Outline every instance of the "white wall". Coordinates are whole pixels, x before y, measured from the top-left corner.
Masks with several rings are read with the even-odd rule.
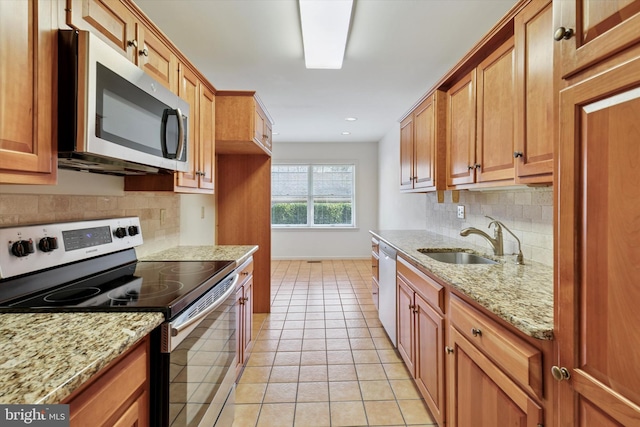
[[[215,241],[215,195],[193,194],[184,194],[180,196],[180,245],[213,245]],[[219,179],[224,179],[220,176]]]
[[[356,161],[356,229],[321,229],[272,229],[272,259],[325,259],[370,258],[370,235],[368,231],[377,227],[378,217],[378,143],[346,143],[342,144],[326,143],[313,144],[309,143],[274,143],[272,155],[272,163],[297,161],[330,162],[342,161],[347,162]]]
[[[403,193],[399,192],[400,163],[399,159],[400,133],[400,123],[390,130],[378,144],[379,170],[379,181],[378,185],[379,197],[379,216],[378,223],[375,228],[387,230],[397,230],[426,229],[426,208],[427,204],[425,194],[417,193]]]

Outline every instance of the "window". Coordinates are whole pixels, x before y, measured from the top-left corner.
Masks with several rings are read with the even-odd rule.
[[[281,164],[272,166],[272,225],[276,227],[355,227],[355,164]]]

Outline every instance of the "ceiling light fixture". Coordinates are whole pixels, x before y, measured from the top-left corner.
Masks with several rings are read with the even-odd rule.
[[[347,117],[346,116],[345,121],[355,121],[358,119],[354,117]]]
[[[299,0],[299,7],[305,58],[306,69],[341,69],[344,57],[352,12],[353,0]]]
[[[350,135],[351,133],[352,132],[345,131],[341,133],[343,134],[341,135]]]

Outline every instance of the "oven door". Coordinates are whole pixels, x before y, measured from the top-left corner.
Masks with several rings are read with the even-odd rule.
[[[158,416],[162,419],[152,425],[167,427],[204,426],[211,427],[217,423],[224,408],[225,418],[232,409],[236,360],[236,316],[235,289],[238,278],[237,274],[233,273],[215,286],[206,294],[173,320],[162,325],[160,341],[161,350],[152,375],[162,382],[153,387],[160,394],[154,398],[152,416]]]

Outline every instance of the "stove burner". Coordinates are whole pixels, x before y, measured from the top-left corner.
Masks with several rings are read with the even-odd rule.
[[[158,261],[155,261],[151,262],[138,262],[136,265],[136,271],[141,271],[156,270],[164,267],[166,263],[164,262]]]
[[[215,267],[209,263],[203,262],[202,263],[196,262],[185,262],[178,265],[174,265],[164,268],[158,273],[162,275],[177,274],[181,275],[194,274],[200,274],[215,271]]]
[[[130,288],[125,290],[119,289],[109,292],[108,296],[111,300],[124,302],[131,301],[136,301],[160,297],[169,294],[173,293],[183,288],[184,284],[178,281],[167,280],[159,283],[145,283],[141,290],[139,287]]]
[[[84,300],[98,294],[102,291],[98,288],[94,287],[86,287],[88,288],[70,289],[63,290],[56,292],[54,292],[45,296],[44,299],[46,302],[55,303],[63,303],[81,300]]]

